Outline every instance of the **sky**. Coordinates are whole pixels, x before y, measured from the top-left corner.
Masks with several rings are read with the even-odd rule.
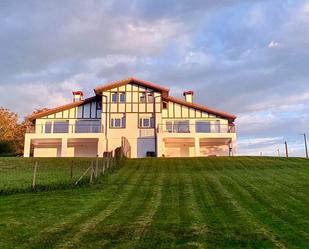
[[[8,108],[23,117],[37,108],[50,108],[70,102],[72,98],[72,90],[83,90],[87,96],[93,96],[93,87],[132,76],[156,83],[170,88],[171,95],[181,97],[184,90],[195,90],[194,101],[198,103],[237,115],[238,153],[244,155],[276,155],[284,153],[284,141],[288,141],[291,156],[304,156],[303,132],[309,133],[309,0],[160,0],[152,1],[136,0],[106,1],[82,0],[24,1],[0,0],[0,106]]]

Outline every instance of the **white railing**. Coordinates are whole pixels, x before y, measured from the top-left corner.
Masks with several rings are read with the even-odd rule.
[[[76,134],[85,133],[100,133],[104,131],[103,126],[104,125],[98,124],[89,125],[75,124],[59,124],[55,125],[43,124],[36,124],[38,125],[31,126],[27,128],[27,133],[48,134],[59,134],[78,133]]]
[[[156,130],[160,133],[235,133],[235,126],[226,124],[227,125],[219,124],[209,124],[205,125],[189,124],[176,124],[170,123],[172,124],[159,124]]]

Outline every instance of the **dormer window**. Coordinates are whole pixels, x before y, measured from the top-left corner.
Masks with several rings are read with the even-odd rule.
[[[146,101],[146,94],[147,93],[143,92],[139,94],[141,95],[140,96],[139,99],[141,103],[145,103]]]
[[[118,99],[118,93],[116,92],[114,93],[112,93],[112,101],[113,103],[117,103]]]
[[[125,94],[126,93],[122,92],[120,93],[119,94],[119,102],[121,103],[125,103]]]
[[[167,102],[164,101],[162,104],[162,108],[165,109],[167,109]]]
[[[152,93],[148,93],[147,96],[147,102],[149,103],[153,103],[154,101],[154,94]]]

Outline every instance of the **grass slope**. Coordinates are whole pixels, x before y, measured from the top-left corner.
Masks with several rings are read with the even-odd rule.
[[[64,187],[74,183],[91,165],[92,162],[95,165],[96,158],[18,158],[0,158],[0,194],[23,192],[31,191],[33,172],[35,162],[37,162],[38,168],[37,167],[36,184],[38,185],[38,189],[55,189]],[[103,163],[102,158],[99,158],[98,163],[99,172],[101,172]],[[71,166],[73,165],[73,174],[71,179]]]
[[[0,248],[148,248],[309,248],[309,161],[304,159],[256,158],[239,157],[239,158],[154,159],[130,160],[119,170],[103,178],[101,183],[86,188],[35,193],[29,193],[0,196]]]

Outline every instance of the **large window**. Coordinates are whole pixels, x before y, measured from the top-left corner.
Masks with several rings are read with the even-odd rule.
[[[75,133],[100,133],[101,131],[101,124],[100,120],[77,120],[75,126]]]
[[[199,133],[210,133],[211,131],[211,126],[210,121],[196,121],[196,132]]]
[[[174,121],[174,126],[173,128],[174,132],[179,133],[189,133],[190,131],[189,120],[184,120],[182,121]]]
[[[54,121],[53,133],[68,133],[69,131],[69,121],[67,120],[65,121]]]
[[[166,131],[172,133],[173,131],[173,122],[171,121],[167,121],[166,124]]]
[[[214,132],[216,133],[220,133],[221,132],[221,128],[220,121],[218,120],[216,120],[214,126]]]
[[[113,128],[125,128],[126,125],[125,116],[124,114],[123,117],[111,117],[110,123],[110,127]]]
[[[45,125],[45,133],[49,134],[52,133],[52,122],[46,122]]]
[[[142,128],[154,128],[154,118],[152,117],[143,117],[145,118],[140,118],[139,122],[139,126]]]

